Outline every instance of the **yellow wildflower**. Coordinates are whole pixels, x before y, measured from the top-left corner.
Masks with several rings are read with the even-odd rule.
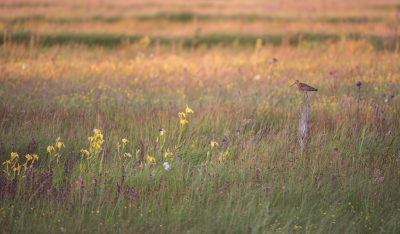
[[[192,109],[189,108],[187,102],[186,105],[186,114],[189,113],[194,113]]]
[[[89,155],[89,152],[87,150],[81,149],[81,151],[80,152],[86,155]]]
[[[147,161],[149,162],[153,162],[154,161],[155,163],[155,158],[153,157],[149,157],[151,156],[147,155]]]
[[[55,151],[55,148],[52,146],[48,146],[47,148],[47,152],[49,152],[51,154],[52,151]]]
[[[64,143],[63,142],[59,142],[58,141],[57,146],[59,149],[63,146],[65,147]]]
[[[19,158],[19,157],[18,153],[16,153],[12,152],[11,155],[12,159],[17,158],[15,157]]]
[[[11,165],[11,161],[9,160],[5,160],[7,161],[3,162],[3,165],[6,164],[6,163]]]
[[[179,112],[178,116],[181,118],[186,118],[186,114],[182,112]]]
[[[122,142],[126,144],[128,142],[130,142],[126,139],[122,139]]]
[[[189,122],[185,119],[181,119],[180,122],[180,124],[184,125],[185,124]]]
[[[25,157],[27,158],[27,162],[28,161],[32,160],[33,157],[29,154],[28,153]]]
[[[211,141],[210,145],[211,143],[211,147],[215,147],[213,146],[215,145],[219,146],[217,142],[213,141]]]
[[[36,160],[38,160],[38,155],[34,154],[31,156]]]
[[[128,157],[132,158],[132,155],[130,153],[126,153],[125,152],[124,157]]]

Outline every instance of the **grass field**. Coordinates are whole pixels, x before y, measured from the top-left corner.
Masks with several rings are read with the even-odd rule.
[[[138,1],[134,4],[123,1],[49,1],[26,2],[17,0],[0,3],[1,22],[3,29],[0,48],[0,229],[0,233],[400,233],[400,146],[399,133],[400,129],[398,27],[398,2],[328,1],[280,2],[241,1],[223,2],[201,1]],[[319,89],[310,94],[307,103],[311,106],[308,149],[300,151],[298,131],[299,115],[303,95],[292,84],[297,79]]]

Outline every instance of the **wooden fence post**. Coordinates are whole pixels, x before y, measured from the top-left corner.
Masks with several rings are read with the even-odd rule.
[[[301,111],[300,109],[299,122],[299,142],[301,150],[304,151],[307,149],[308,133],[309,120],[310,106],[309,104],[304,104],[304,107]]]

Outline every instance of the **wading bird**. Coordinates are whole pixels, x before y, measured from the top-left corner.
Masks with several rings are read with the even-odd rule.
[[[298,80],[296,80],[294,84],[290,85],[293,86],[295,84],[297,84],[297,89],[300,91],[304,92],[304,98],[305,98],[302,104],[305,103],[305,102],[308,97],[307,92],[310,91],[318,91],[318,89],[316,89],[306,84],[298,82],[300,81]]]

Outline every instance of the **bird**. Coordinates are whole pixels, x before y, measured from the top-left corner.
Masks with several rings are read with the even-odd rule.
[[[310,91],[317,91],[319,90],[315,88],[303,83],[300,83],[299,80],[296,80],[295,83],[290,86],[290,87],[296,84],[297,84],[297,89],[300,91],[304,92],[304,98],[305,98],[303,103],[301,104],[305,103],[305,102],[308,97],[307,92]]]

